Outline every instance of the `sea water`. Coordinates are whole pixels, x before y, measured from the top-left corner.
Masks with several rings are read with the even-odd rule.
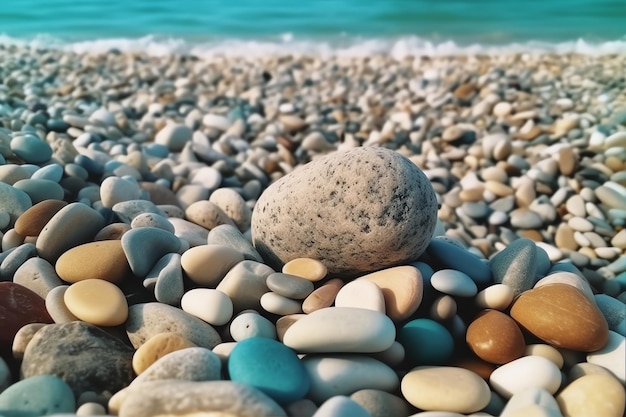
[[[536,51],[594,53],[626,53],[626,0],[332,0],[79,0],[0,0],[0,44],[22,44],[43,47],[56,47],[79,51],[99,51],[113,48],[142,51],[158,54],[177,52],[204,54],[254,55],[276,53],[342,53],[358,55],[386,52],[396,55],[417,54],[449,54],[469,52],[494,53],[510,51]]]

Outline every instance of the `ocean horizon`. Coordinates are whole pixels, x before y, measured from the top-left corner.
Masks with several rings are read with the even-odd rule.
[[[532,0],[528,1],[470,0],[372,0],[360,2],[344,0],[310,0],[303,4],[288,3],[283,0],[222,2],[193,0],[184,3],[167,0],[113,0],[106,2],[91,0],[76,2],[69,0],[21,0],[0,4],[0,45],[18,45],[42,48],[57,48],[79,52],[101,52],[114,49],[162,55],[170,53],[244,55],[303,53],[363,55],[385,53],[400,56],[416,54],[437,55],[472,53],[539,52],[596,54],[626,53],[626,6],[622,0]]]

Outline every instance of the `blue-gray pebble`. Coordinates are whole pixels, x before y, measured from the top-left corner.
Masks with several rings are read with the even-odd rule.
[[[15,137],[11,140],[10,145],[11,150],[22,160],[27,163],[40,164],[49,161],[52,155],[52,149],[49,144],[33,134],[26,133]]]
[[[57,376],[49,375],[41,375],[24,379],[12,385],[0,394],[0,414],[4,417],[38,417],[61,413],[73,413],[75,410],[75,397],[69,385]]]
[[[449,268],[455,269],[465,273],[476,283],[478,287],[483,287],[487,285],[491,282],[491,271],[488,265],[479,258],[470,252],[458,246],[441,239],[436,238],[431,240],[427,249],[427,254],[433,257],[442,264]]]

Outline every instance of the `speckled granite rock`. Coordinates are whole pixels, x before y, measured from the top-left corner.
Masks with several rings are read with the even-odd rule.
[[[82,392],[91,391],[98,393],[106,391],[116,391],[130,384],[134,377],[132,363],[133,349],[99,328],[83,322],[73,322],[69,323],[48,325],[37,332],[25,350],[21,370],[22,377],[26,378],[37,375],[55,375],[66,381],[78,398]]]
[[[437,203],[434,191],[428,179],[418,167],[400,154],[385,148],[363,147],[322,157],[285,176],[266,189],[259,199],[252,216],[252,236],[255,247],[270,264],[278,266],[295,258],[306,257],[320,260],[327,266],[329,273],[352,275],[375,270],[413,260],[423,253],[433,234],[437,217]]]

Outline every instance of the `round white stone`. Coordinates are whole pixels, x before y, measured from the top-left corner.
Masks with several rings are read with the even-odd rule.
[[[204,288],[197,288],[189,291],[184,294],[181,301],[181,306],[182,310],[212,325],[219,326],[226,324],[232,318],[233,312],[233,306],[232,302],[228,296],[219,290]]]
[[[437,290],[443,293],[455,296],[470,297],[476,295],[477,291],[477,287],[473,280],[466,274],[460,271],[449,269],[443,269],[434,273],[431,279],[431,285]]]

